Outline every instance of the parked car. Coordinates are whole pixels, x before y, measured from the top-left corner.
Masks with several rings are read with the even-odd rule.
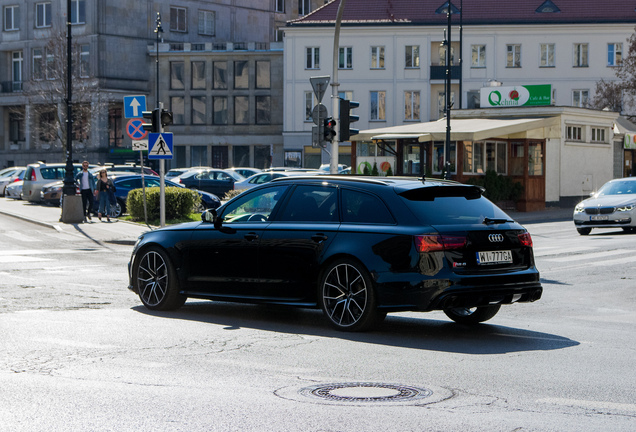
[[[155,310],[173,310],[182,306],[188,297],[204,299],[322,308],[328,322],[338,330],[356,331],[368,329],[384,318],[387,312],[440,310],[457,323],[474,324],[491,319],[503,305],[536,301],[543,295],[539,272],[535,266],[532,239],[528,231],[482,195],[483,188],[449,181],[360,177],[314,177],[280,178],[240,194],[219,208],[202,213],[202,221],[163,228],[142,234],[133,250],[129,265],[130,289],[138,294],[145,307]]]
[[[117,202],[114,213],[110,216],[118,217],[126,212],[126,202],[128,194],[131,190],[141,188],[142,184],[141,175],[130,175],[124,174],[110,177],[116,189],[115,194]],[[213,209],[218,208],[221,204],[220,199],[213,194],[202,191],[196,191],[201,198],[201,203],[198,210],[203,211],[207,209]],[[146,188],[155,187],[160,187],[160,177],[145,175],[144,182]],[[185,186],[164,179],[165,187],[183,187]],[[95,215],[99,207],[99,201],[95,199],[93,207]]]
[[[245,167],[231,167],[233,168],[228,168],[225,170],[229,171],[233,171],[238,173],[244,177],[247,178],[255,174],[262,172],[262,170],[257,168]]]
[[[234,190],[243,190],[252,188],[259,185],[267,183],[271,181],[276,178],[284,177],[297,176],[303,176],[310,175],[313,173],[311,172],[282,171],[280,172],[276,171],[271,172],[262,172],[251,176],[245,179],[234,183]],[[315,171],[313,174],[322,174],[322,172]]]
[[[43,204],[57,206],[61,206],[62,204],[64,181],[56,181],[45,185],[41,188],[40,195],[40,200]],[[76,193],[80,194],[79,186],[76,185]]]
[[[23,181],[21,180],[12,183],[5,188],[5,197],[8,198],[20,200],[22,199],[22,193]]]
[[[323,164],[317,169],[326,173],[330,173],[330,168],[331,170],[330,164]],[[343,174],[343,171],[349,169],[349,173],[351,168],[344,164],[338,164],[338,174]]]
[[[611,180],[604,184],[598,191],[576,205],[573,215],[573,220],[578,233],[582,235],[588,235],[593,228],[620,228],[626,232],[636,231],[636,176]]]
[[[192,170],[206,169],[210,169],[212,167],[208,167],[198,166],[200,167],[182,168],[175,168],[171,169],[165,174],[165,178],[170,179],[172,179],[185,173]]]
[[[31,202],[39,202],[41,198],[40,191],[43,186],[56,180],[63,180],[66,172],[66,163],[47,164],[45,163],[28,164],[23,180],[23,189],[22,194],[24,199]],[[74,170],[74,175],[78,173],[82,168],[81,163],[73,164]],[[89,169],[97,167],[94,165],[89,165]]]
[[[95,176],[100,169],[107,169],[108,172],[125,172],[137,174],[141,174],[142,168],[145,175],[152,175],[159,176],[159,174],[150,167],[142,167],[135,164],[129,164],[119,165],[107,164],[109,165],[100,166],[90,170]]]
[[[234,182],[243,180],[245,178],[237,173],[232,171],[228,171],[220,169],[199,169],[188,171],[181,175],[173,178],[172,181],[181,184],[186,187],[205,191],[216,195],[222,197],[229,191],[234,189]]]
[[[27,167],[10,167],[12,168],[7,168],[0,171],[0,196],[5,196],[5,190],[8,185],[13,182],[21,181],[23,177]]]

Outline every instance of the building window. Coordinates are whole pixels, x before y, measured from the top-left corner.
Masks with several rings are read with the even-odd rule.
[[[14,5],[10,6],[4,6],[4,31],[12,31],[19,30],[19,25],[20,13],[19,15],[20,10],[18,5]]]
[[[85,0],[71,0],[71,24],[83,24],[86,22],[85,9]]]
[[[55,59],[53,52],[47,48],[46,51],[46,68],[45,66],[46,78],[48,80],[55,80],[56,78]]]
[[[540,67],[555,67],[555,44],[540,44]]]
[[[109,111],[108,129],[109,141],[109,148],[121,147],[123,144],[123,138],[124,134],[122,126],[122,119],[123,117],[121,108],[110,108]]]
[[[170,80],[170,89],[175,89],[179,90],[185,88],[184,81],[184,62],[170,62],[170,69],[171,73]]]
[[[89,139],[90,125],[90,108],[86,104],[82,104],[74,107],[73,122],[73,129],[72,138],[74,141],[85,142]]]
[[[405,46],[405,68],[419,68],[420,63],[419,52],[419,46]]]
[[[185,124],[185,105],[183,96],[176,96],[170,98],[171,111],[173,112],[173,124],[177,125],[181,125]]]
[[[438,119],[444,118],[446,115],[446,95],[444,92],[440,92],[439,94],[438,92]],[[450,103],[452,107],[453,106],[455,101],[455,97],[454,92],[451,92],[451,99]]]
[[[9,113],[9,140],[12,142],[25,141],[25,127],[24,117],[22,114],[14,113]]]
[[[405,112],[404,116],[405,120],[420,120],[420,91],[405,91]]]
[[[538,143],[530,143],[528,149],[528,175],[539,176],[543,175],[543,157],[542,144]]]
[[[208,155],[207,157],[208,147],[206,146],[190,146],[190,153],[191,166],[208,166]]]
[[[486,45],[472,45],[471,50],[472,54],[471,65],[472,68],[482,68],[486,67]]]
[[[270,61],[256,61],[256,89],[269,89],[271,86],[271,72]]]
[[[191,118],[192,124],[206,124],[206,100],[207,100],[205,96],[193,96],[191,102]]]
[[[275,42],[283,42],[284,40],[284,28],[282,27],[275,29]]]
[[[215,36],[215,12],[210,11],[198,10],[198,32],[200,35]]]
[[[463,145],[464,147],[464,153],[463,172],[466,174],[483,174],[487,171],[494,171],[499,174],[506,174],[507,170],[507,142],[490,142],[474,141],[476,142],[465,141]]]
[[[285,0],[276,0],[275,3],[275,11],[279,13],[284,13],[285,11]]]
[[[22,77],[23,65],[23,55],[22,51],[16,51],[12,53],[12,91],[18,91],[22,90],[22,81],[23,81]]]
[[[227,97],[222,96],[220,97],[213,97],[213,123],[216,125],[224,125],[228,124],[228,106]]]
[[[246,96],[234,96],[234,124],[249,124],[249,98]]]
[[[576,107],[587,107],[588,105],[589,90],[573,90],[572,95],[572,105]]]
[[[33,48],[33,68],[32,75],[34,80],[44,80],[44,65],[43,54],[42,49],[38,48]]]
[[[352,53],[353,47],[340,47],[339,50],[339,66],[338,64],[339,69],[352,69]]]
[[[570,141],[582,141],[584,140],[583,133],[583,128],[580,126],[567,126],[566,129],[566,139]]]
[[[386,111],[385,113],[386,105],[386,91],[371,91],[370,96],[370,121],[381,121],[386,120]]]
[[[592,127],[591,130],[592,134],[591,139],[592,142],[601,143],[607,143],[606,138],[606,129],[604,128],[598,128]]]
[[[381,46],[371,47],[371,69],[385,69],[385,47]]]
[[[306,47],[306,69],[320,69],[320,47]]]
[[[308,15],[311,11],[311,4],[310,0],[298,0],[298,10],[299,16]]]
[[[313,121],[312,113],[315,105],[317,105],[317,100],[314,93],[310,91],[307,91],[304,93],[305,117],[304,121],[309,122]]]
[[[447,63],[447,48],[444,44],[439,47],[439,51],[440,65],[445,66]],[[454,48],[452,45],[450,48],[450,61],[451,65],[457,64],[455,63],[454,52]]]
[[[588,60],[588,44],[574,44],[574,67],[589,67]]]
[[[248,61],[234,61],[234,89],[249,89],[249,78]]]
[[[206,89],[205,70],[205,61],[191,61],[191,83],[192,89]]]
[[[507,48],[506,67],[509,68],[521,68],[521,44],[508,44],[506,50]]]
[[[44,142],[50,142],[55,140],[56,130],[57,130],[55,113],[52,111],[44,111],[39,114],[39,141]]]
[[[80,45],[79,62],[80,67],[79,70],[80,77],[85,78],[90,77],[90,46],[86,44],[87,45]]]
[[[271,96],[256,96],[256,124],[271,124]]]
[[[170,7],[170,31],[181,32],[186,32],[187,30],[186,22],[187,10],[186,8],[176,7]]]
[[[607,66],[622,66],[622,43],[608,43],[608,61]]]
[[[227,62],[213,62],[213,89],[228,89],[227,76]]]
[[[36,28],[42,28],[51,26],[51,2],[45,3],[36,3],[35,8],[36,6],[36,23],[35,21]]]

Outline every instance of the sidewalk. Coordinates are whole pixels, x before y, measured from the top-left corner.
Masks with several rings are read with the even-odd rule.
[[[67,224],[60,222],[61,208],[7,198],[0,197],[0,213],[63,232],[80,235],[99,243],[108,243],[133,245],[141,233],[151,230],[148,226],[111,218],[111,222],[100,222],[95,216],[91,223]]]
[[[0,198],[0,213],[51,228],[62,232],[73,233],[92,239],[96,242],[133,245],[140,234],[151,229],[145,225],[113,219],[111,223],[101,222],[94,216],[92,223],[66,224],[59,221],[61,213],[61,208],[5,198]],[[533,212],[525,212],[507,211],[506,213],[516,221],[522,224],[529,224],[572,220],[573,209],[567,208],[548,207],[544,210]]]

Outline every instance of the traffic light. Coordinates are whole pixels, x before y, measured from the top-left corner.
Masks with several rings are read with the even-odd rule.
[[[329,117],[324,120],[324,140],[329,142],[333,142],[332,141],[335,136],[336,134],[335,126],[336,128],[336,121],[331,117]]]
[[[162,109],[161,116],[161,126],[164,127],[173,123],[173,112],[165,109]]]
[[[158,118],[159,109],[156,109],[152,111],[143,111],[142,114],[144,121],[142,124],[143,129],[150,132],[155,133],[160,133],[160,128]]]
[[[355,101],[351,101],[344,99],[339,99],[339,119],[340,117],[339,141],[342,142],[349,141],[350,137],[359,133],[359,130],[350,128],[350,124],[355,122],[359,120],[359,116],[355,115],[351,115],[350,110],[359,107],[359,102]]]

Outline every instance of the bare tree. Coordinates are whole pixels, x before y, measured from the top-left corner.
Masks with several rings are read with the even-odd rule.
[[[613,111],[617,111],[631,119],[636,118],[636,32],[627,39],[628,45],[627,52],[623,51],[623,55],[620,63],[615,69],[615,74],[618,79],[617,81],[608,81],[602,80],[596,83],[595,96],[590,103],[592,107],[598,109],[603,109],[607,108]]]
[[[67,119],[66,102],[68,92],[67,67],[67,37],[65,31],[54,31],[45,45],[33,48],[33,69],[30,79],[24,83],[24,91],[30,110],[21,110],[21,116],[30,124],[34,141],[39,144],[53,144],[53,148],[62,149],[62,154],[66,154],[67,134],[66,123]],[[91,115],[93,111],[102,109],[107,103],[100,93],[98,78],[90,77],[89,52],[88,45],[73,39],[72,50],[72,100],[73,142],[86,144],[92,133],[98,133],[91,130]]]

